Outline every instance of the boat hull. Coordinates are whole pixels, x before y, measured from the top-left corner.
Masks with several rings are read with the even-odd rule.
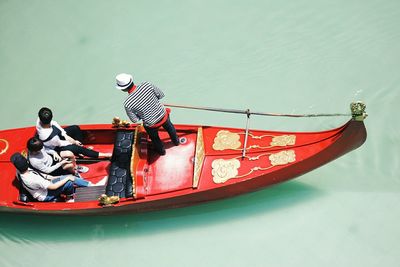
[[[0,211],[18,213],[50,214],[67,215],[91,215],[144,212],[158,210],[182,207],[230,197],[262,189],[266,187],[292,179],[317,168],[361,146],[365,141],[367,136],[365,126],[362,121],[351,120],[339,128],[321,133],[307,133],[307,142],[291,147],[296,153],[296,161],[284,164],[279,164],[265,168],[254,163],[266,155],[271,159],[271,155],[284,151],[290,151],[285,147],[263,147],[258,151],[248,150],[248,158],[240,158],[241,151],[232,149],[220,150],[215,149],[216,131],[211,127],[204,130],[204,152],[198,184],[188,186],[186,174],[177,173],[175,177],[161,177],[166,169],[156,160],[145,168],[152,169],[153,174],[147,176],[147,187],[142,196],[122,199],[118,204],[107,206],[101,206],[95,201],[76,203],[23,203],[17,200],[17,193],[13,193],[8,200],[0,200]],[[222,182],[216,179],[214,164],[218,160],[228,161],[232,159],[239,162],[240,166],[237,175],[231,179]],[[193,161],[198,161],[198,145],[199,135],[197,131],[201,126],[177,125],[178,133],[183,131],[189,140],[192,133],[197,132],[192,142],[198,142],[185,150]],[[9,177],[15,173],[11,164],[3,162],[1,166],[6,169],[1,178],[8,175],[8,187],[13,179]],[[186,180],[174,188],[167,182],[175,180]],[[98,130],[111,130],[104,126],[97,126]],[[81,128],[92,130],[97,127],[89,126],[85,126]],[[190,172],[196,171],[196,165],[190,168]],[[178,160],[183,150],[175,155]],[[109,142],[108,137],[104,137],[104,143]],[[244,174],[240,173],[240,168],[244,170]],[[268,160],[262,160],[263,165]],[[298,135],[298,139],[305,138]],[[315,135],[318,139],[312,139]],[[148,164],[149,158],[145,158]],[[234,132],[231,128],[227,130]],[[106,165],[104,169],[110,167]],[[7,186],[3,181],[3,186]],[[137,196],[141,195],[137,191]]]

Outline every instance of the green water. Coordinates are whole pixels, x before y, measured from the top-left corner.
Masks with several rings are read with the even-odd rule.
[[[56,120],[64,124],[108,123],[114,115],[125,116],[122,104],[125,95],[114,89],[114,76],[120,72],[131,72],[137,81],[148,80],[162,88],[166,94],[165,103],[222,107],[286,113],[346,113],[350,102],[363,99],[370,115],[366,121],[368,140],[361,148],[323,167],[289,182],[257,192],[230,199],[182,209],[133,215],[101,217],[41,217],[0,214],[0,266],[224,266],[399,266],[400,258],[400,161],[399,156],[400,126],[397,114],[400,97],[400,2],[362,0],[234,1],[221,0],[211,1],[100,1],[0,0],[0,129],[28,126],[34,124],[38,108],[48,106],[54,110]],[[253,117],[249,125],[253,128],[296,131],[328,129],[340,125],[347,118],[294,119]],[[172,116],[174,122],[245,127],[244,116],[174,109]]]

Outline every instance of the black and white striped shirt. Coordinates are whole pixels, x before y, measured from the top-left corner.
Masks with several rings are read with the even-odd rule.
[[[151,126],[155,124],[161,120],[165,116],[166,112],[163,104],[158,100],[164,97],[164,93],[160,89],[148,82],[143,82],[131,93],[130,93],[124,102],[124,106],[127,114],[131,121],[135,123],[140,120],[142,120],[145,126]]]

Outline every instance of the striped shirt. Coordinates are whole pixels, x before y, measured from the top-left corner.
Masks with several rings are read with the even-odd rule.
[[[151,126],[155,124],[161,120],[166,114],[163,104],[158,100],[164,97],[164,93],[160,89],[153,85],[148,82],[143,82],[131,93],[128,96],[124,102],[124,106],[127,114],[131,121],[135,123],[140,120],[142,120],[145,126]]]

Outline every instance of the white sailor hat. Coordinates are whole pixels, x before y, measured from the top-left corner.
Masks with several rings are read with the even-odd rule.
[[[116,75],[116,88],[120,90],[123,90],[127,88],[133,83],[133,79],[132,75],[124,73],[123,73]]]

